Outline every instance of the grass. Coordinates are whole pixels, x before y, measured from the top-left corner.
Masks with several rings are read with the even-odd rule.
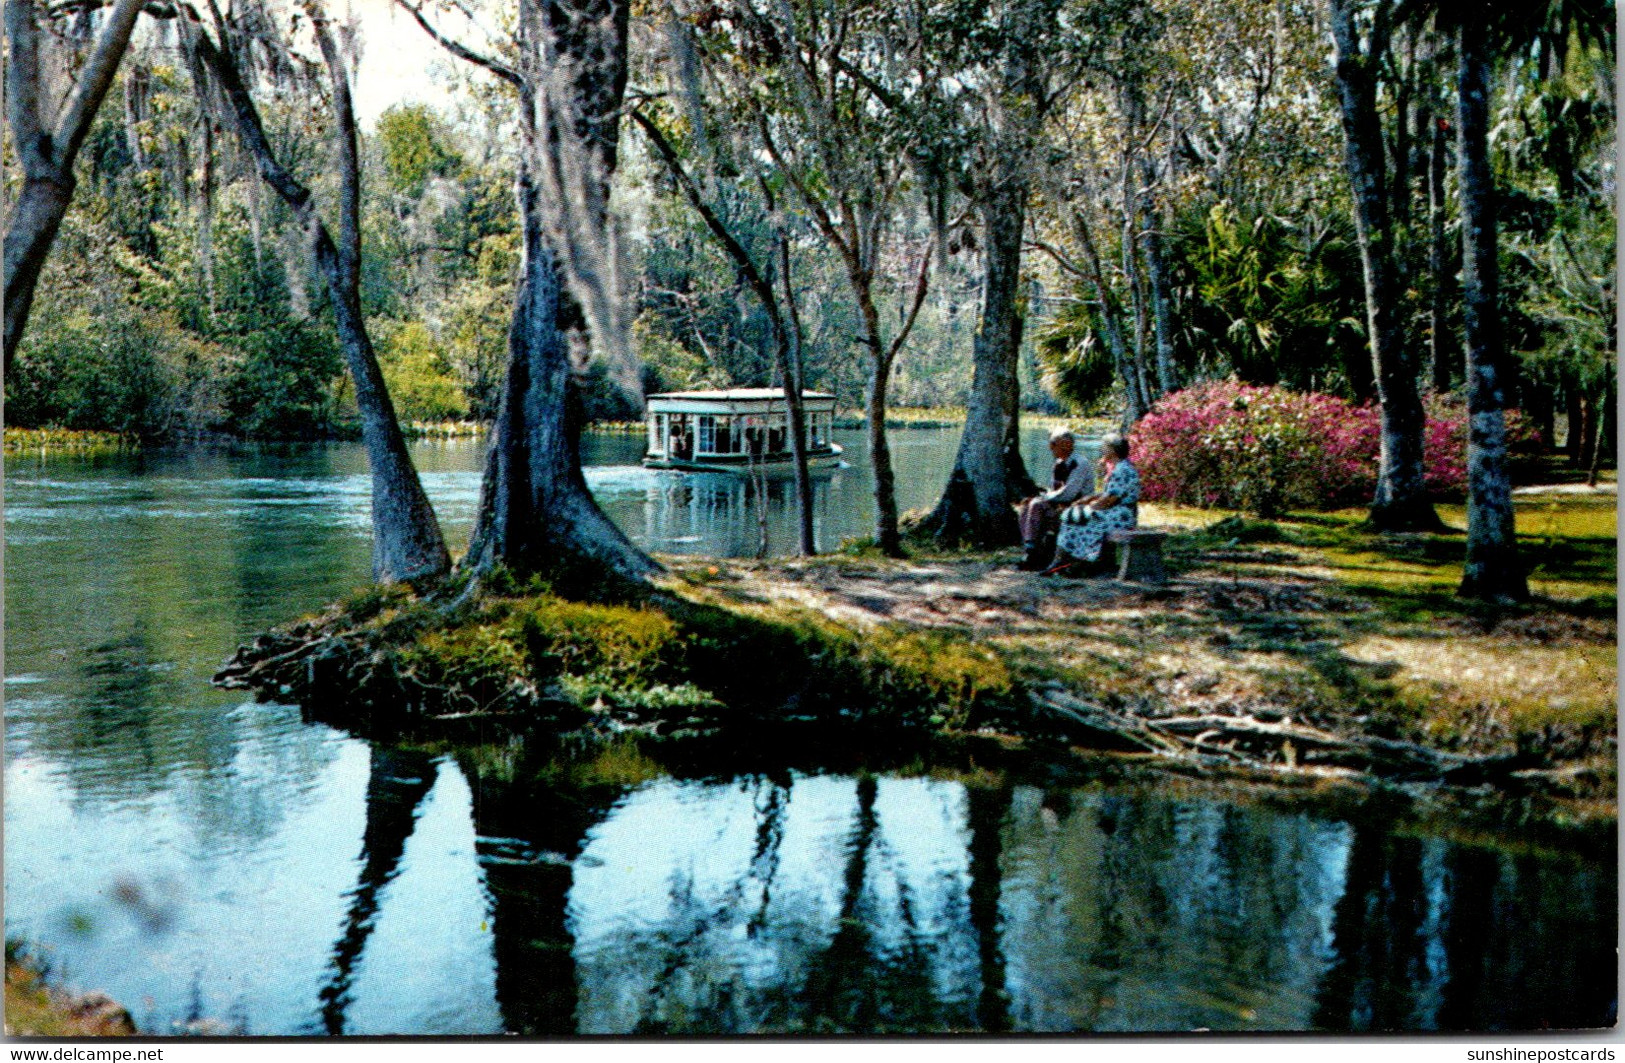
[[[8,938],[6,948],[4,1003],[4,1027],[6,1036],[76,1038],[127,1036],[135,1033],[124,1010],[98,996],[74,998],[49,985],[44,967],[15,940]]]
[[[41,451],[84,453],[113,453],[134,448],[137,444],[133,438],[110,432],[47,428],[31,429],[6,427],[3,433],[4,452],[8,454]]]
[[[1514,608],[1490,606],[1456,597],[1466,542],[1462,532],[1393,536],[1370,531],[1363,511],[1293,514],[1271,522],[1225,512],[1147,504],[1141,522],[1170,529],[1168,561],[1185,578],[1159,595],[1117,594],[1062,609],[1029,583],[1027,617],[1014,627],[983,626],[972,643],[996,655],[1011,690],[1056,681],[1087,700],[1122,710],[1273,714],[1335,729],[1358,730],[1475,755],[1532,750],[1598,774],[1595,812],[1611,801],[1617,688],[1615,515],[1612,496],[1577,494],[1520,495],[1516,505],[1524,555],[1532,566],[1530,602]],[[821,593],[837,606],[848,588],[859,599],[906,586],[924,567],[965,573],[1015,556],[939,551],[911,543],[909,561],[880,559],[868,544],[856,543],[840,554],[793,563],[802,573],[819,572]],[[718,605],[762,611],[820,608],[802,592],[808,580],[788,580],[796,602],[762,588],[787,581],[773,567],[723,563],[694,585],[706,587]],[[1441,517],[1458,530],[1466,523],[1460,506],[1442,506]],[[977,629],[973,609],[956,619],[962,629]],[[944,606],[935,600],[915,614],[933,618]],[[890,637],[897,627],[882,623],[869,638]],[[1010,593],[1008,582],[984,593]]]
[[[1530,572],[1531,601],[1517,608],[1493,607],[1456,597],[1466,545],[1462,533],[1387,535],[1368,530],[1362,511],[1294,515],[1267,526],[1233,517],[1221,527],[1228,537],[1219,567],[1236,577],[1312,579],[1321,589],[1321,607],[1284,617],[1278,610],[1238,611],[1212,618],[1233,655],[1277,654],[1271,673],[1279,696],[1310,706],[1339,702],[1367,710],[1378,725],[1451,747],[1490,748],[1560,742],[1600,750],[1602,736],[1612,733],[1617,696],[1615,508],[1612,496],[1526,495],[1516,502],[1516,519]],[[1148,507],[1150,521],[1190,527],[1194,513]],[[1440,506],[1440,516],[1455,530],[1466,525],[1460,506]],[[1213,547],[1213,531],[1190,537],[1193,547]],[[1188,561],[1201,553],[1187,548]]]

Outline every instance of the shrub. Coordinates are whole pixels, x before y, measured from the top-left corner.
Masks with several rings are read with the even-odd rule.
[[[379,357],[381,368],[398,419],[404,422],[420,421],[437,422],[460,420],[469,414],[469,402],[458,379],[440,352],[434,336],[422,322],[409,321],[397,323],[385,323],[380,330]]]
[[[1142,475],[1145,500],[1247,510],[1267,517],[1294,508],[1320,509],[1362,504],[1370,500],[1376,481],[1381,432],[1379,411],[1373,406],[1356,406],[1334,396],[1244,385],[1232,380],[1204,384],[1167,396],[1153,407],[1135,429],[1135,459]],[[1426,484],[1437,497],[1458,497],[1466,487],[1466,414],[1462,404],[1443,399],[1429,402],[1424,453]],[[1515,411],[1507,411],[1509,438],[1514,455],[1538,449],[1539,437]]]

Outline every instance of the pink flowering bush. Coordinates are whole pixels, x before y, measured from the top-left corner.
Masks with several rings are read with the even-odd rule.
[[[1247,510],[1267,517],[1291,509],[1333,508],[1368,503],[1375,487],[1380,445],[1380,419],[1376,407],[1358,407],[1330,395],[1245,385],[1232,380],[1204,384],[1166,396],[1141,421],[1134,432],[1134,458],[1141,472],[1145,500]],[[1465,487],[1465,408],[1441,402],[1431,404],[1425,434],[1425,463],[1428,488],[1441,496],[1459,495]],[[1514,411],[1508,411],[1509,434],[1515,454],[1540,442]]]
[[[1454,498],[1464,495],[1467,475],[1466,466],[1467,419],[1465,402],[1457,396],[1430,396],[1426,403],[1427,421],[1424,437],[1425,484],[1435,496]],[[1509,453],[1514,460],[1531,457],[1539,453],[1544,443],[1539,432],[1517,409],[1508,409],[1504,413]]]

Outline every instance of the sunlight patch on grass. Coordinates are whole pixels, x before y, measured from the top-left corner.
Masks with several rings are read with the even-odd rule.
[[[1374,635],[1348,644],[1343,652],[1367,663],[1397,665],[1393,680],[1400,692],[1427,706],[1423,729],[1431,733],[1460,728],[1464,712],[1488,713],[1509,735],[1536,730],[1547,725],[1596,726],[1612,721],[1617,697],[1617,664],[1614,647],[1578,646],[1516,646],[1494,638],[1457,637],[1444,642],[1436,638],[1401,639]]]

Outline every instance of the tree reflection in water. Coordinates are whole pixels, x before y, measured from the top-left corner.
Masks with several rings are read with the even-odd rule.
[[[463,769],[491,920],[495,1001],[507,1031],[531,1035],[774,1032],[837,1032],[1485,1029],[1607,1024],[1614,1013],[1612,880],[1607,869],[1565,857],[1504,852],[1403,835],[1375,822],[1352,824],[1210,801],[870,775],[747,775],[725,780],[660,778],[636,785],[583,784],[579,767],[511,749],[508,755],[466,753],[438,765]],[[327,1032],[344,1033],[359,958],[379,917],[381,893],[397,876],[438,764],[424,755],[377,750],[372,763],[360,875],[321,996]]]
[[[981,789],[922,779],[798,775],[787,784],[751,777],[725,782],[658,780],[628,794],[587,834],[569,898],[582,1032],[1307,1029],[1497,1027],[1606,1022],[1612,1014],[1612,959],[1586,940],[1613,940],[1602,873],[1579,877],[1582,897],[1557,898],[1545,887],[1569,875],[1557,861],[1385,835],[1382,829],[1206,802],[1027,788]]]
[[[429,755],[380,747],[373,747],[366,793],[366,823],[363,836],[359,882],[351,894],[351,901],[340,937],[334,949],[331,976],[320,992],[322,1021],[326,1034],[339,1035],[345,1033],[345,1014],[351,1001],[350,989],[362,951],[375,926],[383,889],[400,874],[402,857],[424,801],[435,781],[436,767]]]

